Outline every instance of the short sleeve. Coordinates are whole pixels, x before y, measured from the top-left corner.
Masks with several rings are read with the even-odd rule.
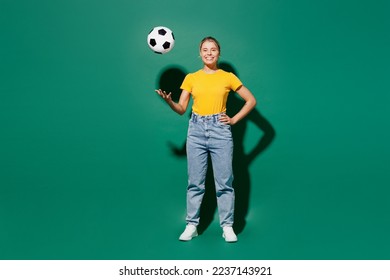
[[[187,74],[183,81],[181,86],[180,89],[185,90],[189,92],[193,91],[192,90],[192,81],[191,74]]]
[[[240,80],[235,74],[231,73],[229,73],[230,77],[230,86],[233,91],[236,91],[241,85],[242,87],[242,82]]]

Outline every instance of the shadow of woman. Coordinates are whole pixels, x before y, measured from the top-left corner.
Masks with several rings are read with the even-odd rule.
[[[171,92],[173,101],[177,102],[179,99],[181,92],[180,87],[186,75],[185,71],[182,67],[173,65],[167,67],[163,69],[162,70],[159,76],[158,84],[158,88],[165,90],[167,92]]]
[[[249,172],[249,168],[252,162],[271,144],[275,137],[276,133],[269,121],[255,108],[241,121],[232,127],[232,133],[234,142],[233,159],[234,180],[235,194],[236,198],[235,203],[235,219],[234,228],[237,234],[241,233],[244,229],[246,224],[246,219],[249,209],[251,185],[251,180]],[[206,190],[204,195],[200,212],[200,223],[198,227],[198,233],[201,234],[207,229],[212,222],[217,208],[215,186],[211,160],[209,156],[206,180]],[[180,95],[179,88],[185,76],[184,72],[181,68],[175,67],[164,69],[160,77],[159,87],[169,92],[172,92],[173,99],[177,101]],[[244,147],[244,138],[248,126],[248,122],[252,122],[262,133],[257,143],[252,150],[246,153]],[[241,109],[245,102],[236,94],[230,94],[227,103],[227,114],[232,117]],[[186,145],[185,143],[179,147],[169,141],[168,145],[175,156],[180,157],[186,156]],[[221,62],[218,67],[228,72],[231,72],[238,76],[233,66],[226,62]]]

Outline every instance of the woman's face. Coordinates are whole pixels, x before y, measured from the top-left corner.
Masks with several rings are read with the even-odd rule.
[[[216,65],[219,57],[219,49],[217,45],[214,41],[205,41],[201,46],[200,51],[200,55],[204,64],[207,65],[212,65],[210,66]]]

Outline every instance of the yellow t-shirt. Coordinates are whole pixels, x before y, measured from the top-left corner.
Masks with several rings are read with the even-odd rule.
[[[180,88],[189,92],[190,92],[193,99],[192,111],[197,114],[202,115],[208,115],[217,114],[222,112],[226,112],[226,104],[228,95],[231,90],[236,91],[242,84],[240,80],[232,73],[220,69],[210,75],[202,70],[186,75],[186,76]]]

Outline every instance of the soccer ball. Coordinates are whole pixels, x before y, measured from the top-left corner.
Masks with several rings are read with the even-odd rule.
[[[175,40],[173,32],[169,29],[169,28],[161,26],[157,26],[159,27],[154,27],[149,33],[147,37],[147,42],[149,47],[156,53],[160,54],[164,54],[170,51],[174,46]]]

